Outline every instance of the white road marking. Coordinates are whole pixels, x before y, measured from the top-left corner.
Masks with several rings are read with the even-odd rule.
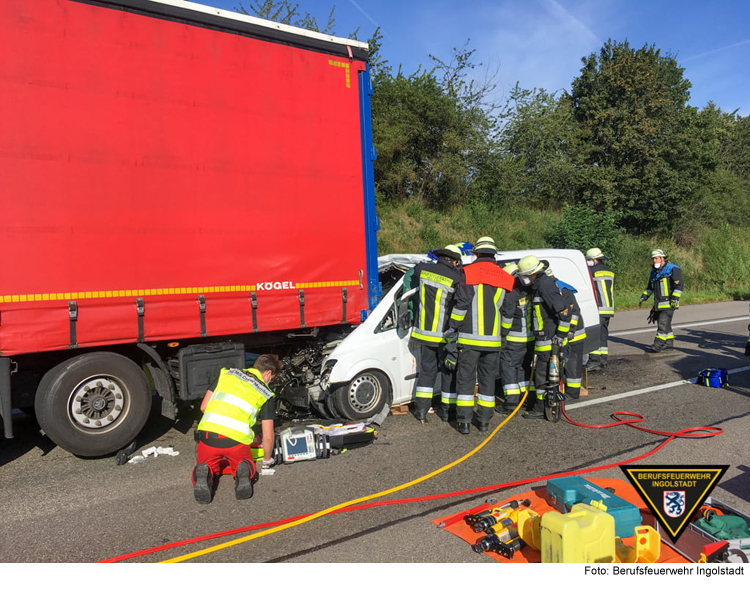
[[[741,321],[750,319],[750,316],[740,316],[742,317],[737,317],[718,320],[673,325],[672,329],[679,329],[725,323]],[[654,327],[627,331],[610,332],[610,336],[623,336],[641,333],[652,332],[656,332],[656,325],[652,326]]]
[[[698,378],[691,378],[693,379],[682,380],[627,392],[592,400],[570,404],[566,403],[565,408],[570,409],[581,408],[629,397],[644,394],[690,383],[695,384]],[[732,374],[750,371],[750,366],[742,367],[728,370],[727,374]]]

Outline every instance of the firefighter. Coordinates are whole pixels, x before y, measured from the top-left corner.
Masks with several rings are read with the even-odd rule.
[[[657,333],[650,352],[659,352],[674,349],[674,335],[672,331],[672,321],[675,310],[679,308],[680,298],[684,289],[684,284],[680,268],[676,264],[668,263],[665,253],[660,249],[652,249],[650,254],[653,264],[647,287],[644,291],[639,301],[639,308],[652,294],[654,295],[653,312],[657,325]]]
[[[599,348],[591,353],[586,367],[588,371],[596,371],[606,369],[608,360],[608,330],[610,321],[614,314],[613,290],[615,275],[613,271],[603,263],[608,259],[599,248],[591,248],[585,254],[591,277],[594,285],[599,314],[600,328],[600,341]]]
[[[535,351],[537,358],[534,379],[536,398],[532,407],[523,417],[530,419],[544,419],[544,401],[547,385],[547,370],[552,351],[553,345],[563,351],[565,362],[563,374],[566,397],[577,399],[580,395],[582,371],[583,341],[586,336],[585,328],[580,308],[575,297],[575,288],[555,278],[546,262],[539,261],[537,257],[530,255],[518,261],[518,275],[523,284],[532,287],[534,313]]]
[[[501,334],[503,342],[500,352],[500,372],[503,390],[502,395],[497,397],[495,411],[501,414],[509,414],[517,407],[523,390],[533,390],[533,385],[529,384],[530,370],[534,353],[533,310],[531,288],[522,284],[516,277],[512,290],[506,294],[501,310]],[[503,269],[515,277],[518,272],[518,264],[509,262]]]
[[[419,286],[418,308],[410,337],[420,344],[420,359],[413,414],[416,419],[424,423],[432,403],[437,376],[441,372],[441,406],[437,416],[447,421],[450,408],[450,401],[455,399],[455,373],[451,372],[442,361],[444,345],[446,341],[443,335],[447,331],[449,318],[455,297],[455,290],[461,278],[460,262],[462,253],[456,245],[449,245],[442,249],[436,249],[437,262],[423,262],[416,265],[412,281]]]
[[[499,353],[502,342],[500,330],[500,312],[506,292],[513,288],[514,278],[496,265],[495,258],[497,251],[494,239],[482,236],[476,243],[473,251],[477,260],[463,268],[463,278],[457,289],[455,306],[450,317],[448,336],[457,335],[458,357],[456,376],[457,399],[456,406],[456,429],[463,434],[470,434],[470,423],[474,424],[480,432],[486,432],[495,406],[495,384],[499,363]],[[474,390],[477,383],[478,408],[474,413]]]
[[[274,394],[266,385],[282,370],[282,364],[276,355],[265,354],[258,357],[252,368],[243,370],[223,368],[214,386],[207,391],[200,408],[204,414],[197,428],[197,464],[192,473],[195,500],[199,503],[206,504],[212,502],[215,479],[221,475],[224,467],[228,466],[235,480],[235,497],[240,500],[252,498],[253,484],[257,473],[251,447],[258,447],[260,442],[252,428],[261,420],[263,459],[263,469],[270,468],[274,463],[273,459],[275,407]]]

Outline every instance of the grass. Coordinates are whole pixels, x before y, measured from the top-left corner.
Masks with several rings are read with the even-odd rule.
[[[681,304],[691,304],[750,299],[750,229],[724,225],[718,228],[700,227],[691,231],[691,245],[680,245],[672,236],[636,237],[627,235],[618,243],[617,254],[609,263],[616,273],[615,296],[616,310],[636,309],[641,294],[646,286],[651,268],[649,253],[652,248],[661,248],[667,253],[669,261],[680,266],[686,287]],[[544,237],[546,231],[560,220],[560,212],[535,210],[526,206],[498,209],[483,203],[475,203],[438,212],[416,200],[400,204],[378,204],[381,227],[378,237],[379,254],[424,252],[458,242],[474,242],[481,236],[491,236],[502,250],[513,250],[550,247]]]

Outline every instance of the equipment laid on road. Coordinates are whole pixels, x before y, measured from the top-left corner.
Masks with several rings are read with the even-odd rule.
[[[750,517],[727,504],[709,496],[705,501],[695,520],[689,525],[675,543],[675,547],[684,554],[696,562],[739,562],[746,563],[750,562]]]
[[[351,448],[366,445],[373,442],[377,433],[373,428],[369,427],[364,423],[359,423],[348,425],[336,425],[330,426],[314,425],[291,427],[280,431],[276,436],[273,456],[276,463],[292,463],[305,460],[326,459],[332,455],[332,451],[340,451]]]
[[[728,385],[728,373],[727,369],[719,368],[707,368],[699,372],[697,383],[704,386],[715,388],[722,388]]]
[[[516,501],[485,510],[478,514],[465,516],[464,521],[478,533],[483,532],[487,532],[499,524],[504,527],[517,522],[518,506],[528,507],[531,502],[527,499],[520,502]]]
[[[512,496],[504,507],[515,501],[529,503],[527,508],[517,510],[516,524],[477,537],[476,529],[469,527],[467,517],[474,514],[472,510],[454,515],[434,520],[434,524],[444,524],[444,528],[468,542],[474,551],[502,562],[591,563],[622,563],[689,562],[691,558],[660,535],[657,523],[634,488],[624,481],[617,479],[589,479],[574,476],[549,479],[546,487]],[[721,551],[700,545],[697,562],[701,552],[721,556]],[[641,525],[641,516],[649,522]],[[637,517],[631,514],[632,508],[636,511]]]
[[[549,505],[563,514],[571,512],[576,504],[583,504],[600,508],[613,518],[614,530],[614,536],[625,537],[632,534],[634,527],[640,526],[642,522],[638,508],[633,504],[617,496],[613,491],[602,488],[579,476],[571,476],[549,480],[546,487],[546,499]]]

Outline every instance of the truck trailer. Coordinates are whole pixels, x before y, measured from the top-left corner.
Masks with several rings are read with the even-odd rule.
[[[310,406],[348,418],[347,389],[332,403],[319,385],[322,359],[375,308],[382,291],[378,278],[373,165],[367,44],[177,0],[6,0],[0,13],[0,114],[0,200],[0,410],[4,437],[13,438],[13,409],[32,412],[51,441],[76,455],[94,457],[112,453],[130,443],[143,428],[155,400],[164,415],[174,419],[181,405],[201,399],[221,367],[244,367],[254,353],[281,353],[286,367],[275,388],[281,399],[298,408]],[[353,400],[369,396],[370,415],[384,408],[387,392],[365,387]]]

